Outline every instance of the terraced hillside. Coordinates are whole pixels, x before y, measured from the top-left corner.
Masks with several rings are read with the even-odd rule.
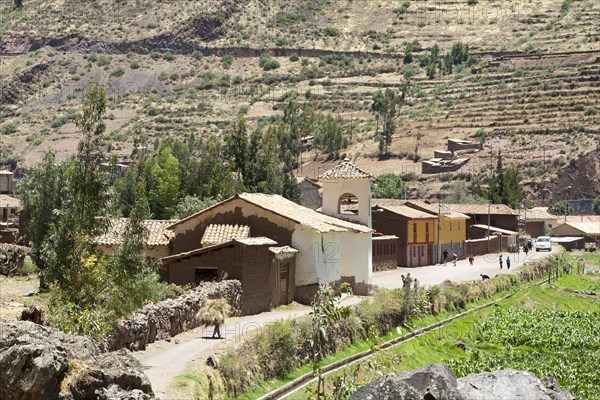
[[[299,93],[298,101],[312,101],[323,111],[342,116],[350,144],[347,151],[361,165],[377,174],[387,172],[419,172],[419,165],[405,158],[430,157],[434,149],[444,147],[446,138],[484,138],[487,147],[474,154],[457,179],[488,169],[491,155],[501,151],[509,163],[518,164],[534,200],[547,187],[550,191],[563,170],[577,166],[583,154],[598,150],[600,127],[598,108],[600,93],[600,4],[594,0],[480,1],[470,6],[466,0],[442,2],[426,1],[306,0],[295,2],[281,0],[143,1],[110,0],[88,1],[24,1],[22,9],[14,9],[12,1],[0,0],[0,161],[26,166],[37,163],[47,148],[54,148],[62,159],[74,151],[78,136],[73,121],[83,89],[97,80],[108,84],[111,100],[104,143],[108,150],[126,158],[140,138],[151,142],[169,136],[222,134],[237,117],[243,116],[253,125],[262,125],[281,114],[281,106],[290,90]],[[398,116],[389,156],[380,159],[374,134],[379,124],[371,110],[372,95],[382,88],[397,89],[410,79],[409,95]],[[455,67],[452,73],[437,71],[429,78],[424,61],[436,44],[443,56],[459,41],[467,45],[475,61],[470,67]],[[412,187],[412,194],[427,196],[450,190],[454,183],[438,177],[421,177]],[[259,55],[269,52],[280,66],[267,70],[259,65]],[[585,185],[578,196],[600,195],[599,185]],[[311,150],[302,157],[304,162],[322,157]],[[412,47],[412,62],[405,57]]]

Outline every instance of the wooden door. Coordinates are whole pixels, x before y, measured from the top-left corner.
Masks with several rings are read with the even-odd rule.
[[[279,304],[288,304],[288,295],[289,289],[288,291],[289,277],[289,264],[284,265],[280,266],[279,277]]]

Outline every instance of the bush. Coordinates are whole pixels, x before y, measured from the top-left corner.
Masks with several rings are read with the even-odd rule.
[[[267,53],[262,53],[259,59],[259,66],[264,70],[266,71],[276,69],[280,67],[280,66],[279,62],[275,59],[271,57],[271,55]]]
[[[160,58],[161,58],[161,53],[155,51],[151,53],[150,56],[152,59],[157,60]]]
[[[230,55],[224,55],[221,60],[223,68],[228,69],[232,66],[233,61],[233,57]]]
[[[194,59],[198,60],[204,57],[204,55],[201,51],[195,50],[197,51],[192,52],[191,55]]]
[[[2,126],[2,133],[5,134],[11,134],[16,132],[17,130],[17,125],[14,123],[8,123]]]
[[[596,107],[591,106],[591,107],[586,108],[584,112],[584,115],[589,116],[595,115],[597,114],[597,110]]]
[[[325,35],[331,37],[335,37],[339,36],[339,32],[337,28],[333,27],[326,27],[324,30]]]
[[[135,60],[130,63],[130,68],[136,70],[134,69],[139,69],[140,67],[139,61]]]
[[[168,52],[164,52],[161,57],[163,57],[161,58],[167,61],[171,61],[174,60],[175,57],[174,56],[172,53],[167,51]]]
[[[295,62],[296,62],[300,59],[299,58],[298,54],[294,53],[289,57],[290,61]]]
[[[55,117],[51,124],[51,127],[55,129],[57,129],[59,128],[68,122],[68,118],[65,116],[59,116]]]
[[[111,76],[118,77],[124,75],[124,69],[121,67],[117,67],[111,72]]]

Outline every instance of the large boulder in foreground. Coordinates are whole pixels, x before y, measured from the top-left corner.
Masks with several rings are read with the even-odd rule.
[[[575,399],[569,392],[563,389],[559,388],[554,377],[550,375],[541,380],[536,376],[530,372],[513,370],[510,369],[491,372],[486,372],[468,375],[462,378],[458,379],[458,389],[465,394],[468,399],[478,400],[497,399],[517,399],[540,400],[570,400]]]
[[[143,400],[152,398],[151,386],[139,363],[128,350],[102,354],[94,341],[87,337],[69,335],[57,330],[27,321],[5,322],[0,325],[0,400],[12,400],[97,399],[100,394],[116,399],[120,396],[125,399],[134,395]]]
[[[574,400],[568,391],[559,388],[554,378],[550,375],[541,380],[529,372],[510,370],[505,370],[472,374],[459,379],[447,366],[440,364],[433,364],[415,370],[384,376],[359,389],[350,399],[355,400],[494,400],[517,399],[540,400]]]
[[[421,368],[410,371],[387,375],[376,380],[359,389],[351,398],[353,400],[425,400],[468,400],[457,388],[457,377],[448,367],[442,364],[433,364]]]

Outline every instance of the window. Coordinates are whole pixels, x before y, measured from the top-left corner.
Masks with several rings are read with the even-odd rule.
[[[343,193],[338,200],[338,214],[343,214],[358,215],[358,200],[356,196],[350,193]]]
[[[426,235],[426,242],[429,242],[429,223],[426,223],[425,229]]]
[[[415,223],[413,223],[413,242],[416,243],[417,241],[417,224]]]
[[[198,284],[201,282],[212,281],[217,281],[217,269],[215,268],[196,268],[195,271],[195,283]]]

